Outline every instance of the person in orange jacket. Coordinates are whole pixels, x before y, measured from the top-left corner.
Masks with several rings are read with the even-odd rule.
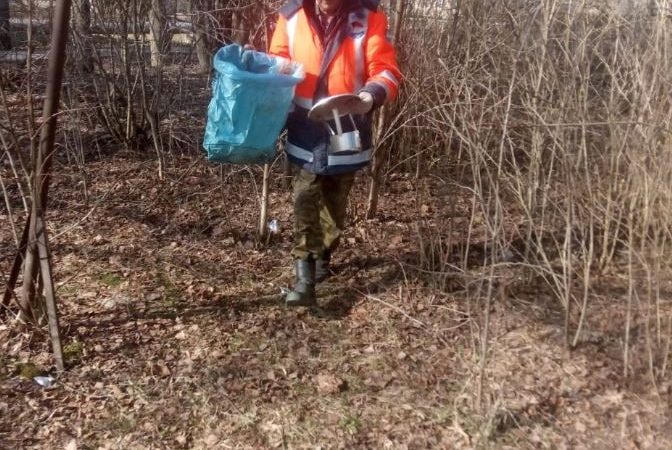
[[[294,181],[295,246],[291,254],[295,257],[296,285],[284,301],[290,306],[311,306],[316,304],[315,284],[329,276],[329,262],[344,227],[347,199],[357,171],[369,163],[372,146],[372,114],[375,109],[395,99],[398,92],[401,78],[394,47],[387,37],[388,21],[377,0],[289,0],[281,9],[268,53],[302,64],[306,74],[304,81],[297,86],[293,109],[287,120],[287,142],[285,150],[289,159],[297,168]],[[308,119],[307,114],[311,107],[321,99],[339,94],[357,94],[360,99],[358,112],[355,116],[355,124],[361,135],[363,151],[346,154],[330,154],[329,135],[324,125]],[[352,131],[351,125],[344,121],[345,132]]]

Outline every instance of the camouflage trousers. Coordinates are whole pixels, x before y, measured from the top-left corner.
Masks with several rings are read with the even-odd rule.
[[[294,225],[295,246],[291,253],[296,259],[319,258],[324,257],[326,253],[334,250],[338,244],[345,223],[348,197],[355,178],[355,173],[327,176],[314,174],[304,170],[296,168],[293,181],[294,199]]]

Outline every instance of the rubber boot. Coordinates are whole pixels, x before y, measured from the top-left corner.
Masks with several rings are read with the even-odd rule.
[[[285,301],[287,306],[313,306],[317,304],[315,292],[315,269],[316,265],[314,259],[310,258],[303,260],[297,260],[295,264],[296,278],[296,284],[293,290],[286,295]]]

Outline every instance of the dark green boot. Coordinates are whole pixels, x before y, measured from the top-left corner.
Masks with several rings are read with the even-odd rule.
[[[316,265],[314,259],[310,258],[303,260],[297,260],[295,264],[296,278],[296,284],[293,290],[286,295],[285,301],[287,306],[313,306],[317,305],[315,291],[315,271]]]

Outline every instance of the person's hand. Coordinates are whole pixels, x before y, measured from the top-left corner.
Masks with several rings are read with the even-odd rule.
[[[373,109],[374,103],[374,99],[372,94],[365,91],[361,91],[358,95],[360,101],[359,102],[354,109],[353,113],[364,115],[369,113]]]
[[[290,60],[283,58],[278,57],[277,60],[277,72],[280,74],[286,75],[290,75],[294,72],[294,68],[292,63]]]

